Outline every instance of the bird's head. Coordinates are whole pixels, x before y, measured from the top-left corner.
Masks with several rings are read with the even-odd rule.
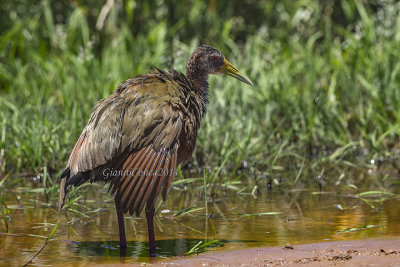
[[[243,74],[236,68],[226,60],[222,53],[216,49],[210,46],[206,45],[199,45],[193,52],[186,66],[187,74],[193,74],[193,76],[207,76],[210,74],[217,74],[222,75],[224,74],[235,78],[249,85],[253,86],[253,83]]]

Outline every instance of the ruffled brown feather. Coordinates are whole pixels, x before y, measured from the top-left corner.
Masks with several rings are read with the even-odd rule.
[[[85,180],[110,182],[109,190],[115,197],[117,206],[125,212],[140,214],[144,207],[150,208],[154,206],[155,201],[162,190],[162,197],[164,201],[171,186],[177,165],[188,160],[193,151],[200,120],[205,110],[205,103],[195,85],[183,75],[173,70],[169,73],[156,69],[153,73],[146,75],[140,75],[121,84],[111,96],[98,102],[88,122],[72,152],[66,168],[70,171],[62,179],[60,190],[59,206],[62,207],[65,195],[71,185],[75,185]],[[106,177],[104,173],[107,170],[117,171],[117,175],[110,175]]]

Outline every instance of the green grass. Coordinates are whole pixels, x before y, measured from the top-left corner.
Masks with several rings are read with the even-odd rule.
[[[197,44],[205,42],[220,49],[228,59],[253,81],[255,87],[250,87],[228,77],[210,77],[210,102],[207,115],[202,123],[195,152],[189,166],[184,168],[184,177],[197,176],[205,169],[214,169],[204,176],[205,186],[190,182],[183,185],[216,196],[219,191],[250,192],[255,193],[259,187],[288,188],[316,187],[328,184],[338,187],[363,183],[364,179],[355,181],[352,170],[370,168],[375,171],[382,165],[388,170],[398,170],[396,160],[388,159],[398,156],[400,128],[400,51],[398,47],[400,32],[400,22],[397,15],[400,5],[389,1],[380,4],[358,0],[350,1],[326,1],[322,4],[312,0],[294,3],[290,1],[271,1],[263,7],[256,2],[249,1],[242,9],[249,12],[240,13],[239,4],[207,4],[202,1],[195,1],[193,6],[183,6],[173,2],[158,6],[145,2],[127,1],[124,6],[114,5],[100,29],[96,24],[102,5],[94,1],[90,7],[79,2],[62,7],[51,1],[43,1],[34,6],[24,1],[2,7],[2,11],[11,12],[4,19],[0,34],[0,149],[4,154],[0,162],[0,178],[10,173],[13,177],[42,175],[41,185],[47,200],[56,199],[58,177],[96,101],[109,95],[119,83],[136,74],[146,73],[153,65],[164,69],[172,67],[183,72],[188,57]],[[370,187],[380,190],[395,186],[396,176],[374,175]],[[176,13],[168,15],[167,9],[176,5]],[[256,17],[249,16],[251,10],[257,10]]]

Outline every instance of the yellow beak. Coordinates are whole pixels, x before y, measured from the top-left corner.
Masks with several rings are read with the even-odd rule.
[[[253,86],[253,83],[243,74],[236,68],[231,64],[224,58],[224,63],[221,67],[218,72],[221,73],[222,73],[235,78],[243,82],[252,86]]]

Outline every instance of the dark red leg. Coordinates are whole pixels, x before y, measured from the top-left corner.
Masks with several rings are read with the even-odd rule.
[[[127,246],[126,237],[124,223],[124,216],[122,210],[121,211],[116,203],[117,216],[118,220],[119,231],[120,239],[120,248],[125,248],[125,250]]]
[[[148,228],[149,242],[149,255],[150,257],[154,257],[156,254],[156,247],[154,231],[154,225],[153,221],[155,210],[153,206],[148,212],[146,208],[146,216]]]

